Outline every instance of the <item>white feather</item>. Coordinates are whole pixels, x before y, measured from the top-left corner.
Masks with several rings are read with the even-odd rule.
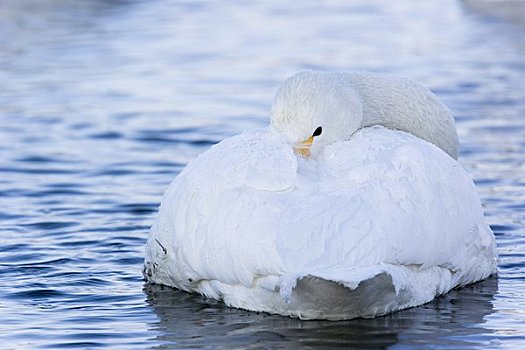
[[[189,164],[170,186],[162,201],[158,217],[150,232],[147,244],[144,274],[148,281],[164,284],[222,300],[230,306],[303,318],[341,319],[376,316],[427,302],[455,287],[482,280],[497,271],[494,236],[486,222],[471,179],[459,163],[436,146],[409,133],[377,126],[360,129],[345,140],[322,144],[312,158],[295,157],[289,136],[283,136],[278,127],[234,136],[212,147]],[[313,125],[324,121],[318,118]]]

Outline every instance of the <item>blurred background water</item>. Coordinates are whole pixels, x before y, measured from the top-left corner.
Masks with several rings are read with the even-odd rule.
[[[525,3],[519,0],[349,1],[301,1],[37,0],[0,0],[0,347],[4,349],[45,348],[313,348],[317,347],[370,348],[502,348],[525,349],[525,59]],[[307,322],[237,310],[165,287],[144,285],[141,274],[144,244],[164,189],[190,159],[225,137],[267,125],[271,99],[279,83],[300,69],[362,70],[408,76],[430,87],[455,112],[462,148],[460,160],[474,178],[489,221],[497,237],[500,255],[499,276],[452,292],[424,306],[373,319],[338,322]]]

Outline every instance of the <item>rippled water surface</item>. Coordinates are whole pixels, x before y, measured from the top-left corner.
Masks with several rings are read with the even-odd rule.
[[[0,4],[0,347],[7,349],[40,348],[296,348],[339,346],[347,348],[525,348],[525,41],[525,4],[521,1],[311,1],[249,1],[4,0]],[[225,308],[222,304],[167,288],[144,285],[141,274],[144,244],[164,189],[188,161],[224,137],[266,125],[271,98],[280,82],[295,71],[308,68],[331,70],[364,70],[410,76],[433,89],[455,112],[462,145],[461,161],[473,176],[499,246],[499,276],[450,293],[426,305],[375,319],[337,322],[307,322]]]

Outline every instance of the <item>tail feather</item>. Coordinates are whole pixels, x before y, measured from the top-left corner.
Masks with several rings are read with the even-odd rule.
[[[299,280],[293,290],[290,300],[290,309],[297,310],[297,317],[304,319],[322,318],[327,319],[338,319],[360,317],[373,317],[377,315],[382,315],[392,311],[398,301],[398,296],[394,285],[391,276],[386,273],[382,273],[362,282],[354,289],[349,288],[340,283],[313,276],[308,276]]]

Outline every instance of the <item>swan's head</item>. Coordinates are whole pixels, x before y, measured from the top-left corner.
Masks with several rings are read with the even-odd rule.
[[[346,82],[341,74],[311,71],[304,71],[296,74],[284,82],[279,88],[272,103],[271,126],[287,138],[294,146],[295,153],[307,156],[326,145],[339,141],[347,140],[361,125],[363,118],[362,106],[359,99],[351,85]]]

